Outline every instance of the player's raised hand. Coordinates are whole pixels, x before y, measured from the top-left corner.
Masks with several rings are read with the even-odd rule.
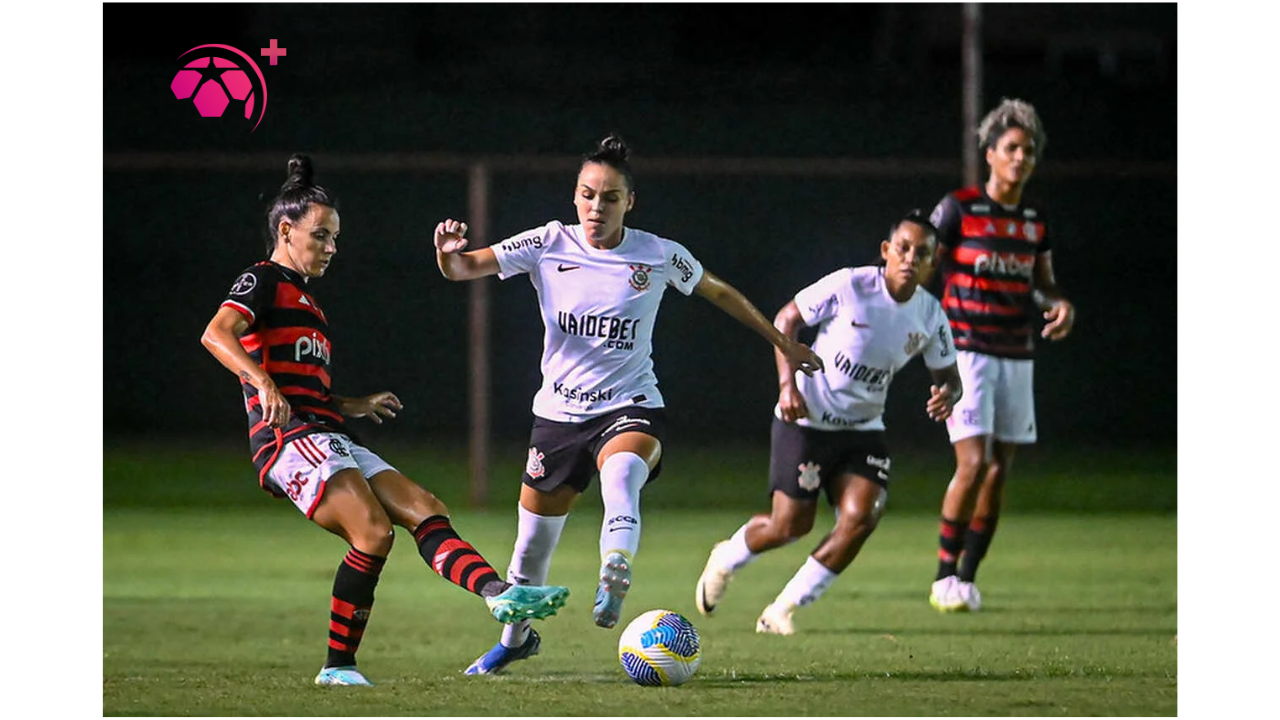
[[[459,252],[467,246],[468,240],[464,237],[467,230],[467,223],[451,219],[447,219],[437,225],[434,236],[434,244],[437,250],[443,253],[450,254]]]
[[[1043,315],[1047,323],[1042,330],[1042,337],[1055,341],[1066,337],[1071,331],[1074,324],[1075,314],[1074,306],[1067,299],[1058,299]]]

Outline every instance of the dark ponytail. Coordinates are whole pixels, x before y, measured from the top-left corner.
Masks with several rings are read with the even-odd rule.
[[[583,165],[590,163],[606,164],[621,173],[625,177],[627,185],[629,191],[634,192],[635,185],[628,158],[631,151],[625,141],[617,133],[612,133],[598,143],[597,148],[584,158]]]
[[[324,205],[337,209],[337,198],[324,188],[313,183],[314,172],[310,156],[295,153],[288,161],[286,179],[267,214],[268,228],[266,247],[268,258],[275,250],[279,223],[284,219],[297,223],[306,215],[312,204]]]

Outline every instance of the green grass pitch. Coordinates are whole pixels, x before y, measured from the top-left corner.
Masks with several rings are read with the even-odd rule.
[[[765,505],[761,450],[687,451],[645,495],[644,537],[620,628],[604,631],[591,623],[601,513],[598,490],[590,490],[569,521],[552,566],[550,582],[569,586],[573,593],[561,615],[539,623],[543,653],[497,677],[466,678],[460,671],[496,641],[500,628],[478,599],[431,573],[402,529],[382,577],[359,659],[375,688],[318,688],[310,683],[324,660],[331,583],[346,546],[256,488],[240,455],[191,447],[108,449],[104,471],[103,562],[103,715],[547,716],[616,715],[990,716],[1177,715],[1177,574],[1174,460],[1122,454],[1087,461],[1043,456],[1025,463],[979,583],[987,606],[979,614],[942,616],[927,605],[936,549],[936,503],[950,471],[945,457],[897,462],[887,516],[860,556],[818,603],[797,611],[795,637],[757,636],[753,622],[831,524],[825,507],[812,535],[741,570],[714,619],[699,616],[692,590],[710,547]],[[467,510],[463,453],[388,452],[384,454],[452,504],[455,525],[501,572],[506,566],[515,532],[514,489],[518,448],[495,467],[495,501],[487,511]],[[644,610],[664,607],[689,616],[701,633],[704,663],[691,681],[678,688],[643,688],[630,683],[617,663],[616,646],[621,625]]]

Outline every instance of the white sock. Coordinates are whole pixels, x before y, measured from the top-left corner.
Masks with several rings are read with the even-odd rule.
[[[563,530],[567,516],[542,516],[531,512],[519,505],[518,533],[511,561],[507,571],[507,582],[520,585],[546,585],[551,558]],[[531,621],[524,620],[504,626],[501,640],[502,644],[511,647],[518,647],[526,641]]]
[[[722,566],[735,571],[756,559],[760,554],[751,552],[747,545],[746,536],[748,522],[737,530],[725,544],[721,546],[715,551],[718,561]]]
[[[599,545],[602,561],[610,552],[621,552],[632,561],[639,545],[641,528],[640,509],[640,492],[649,475],[649,466],[639,455],[629,452],[617,452],[610,456],[600,469],[600,480],[604,511]]]
[[[798,607],[810,604],[816,601],[839,575],[824,566],[810,555],[804,564],[796,573],[779,594],[776,602]]]

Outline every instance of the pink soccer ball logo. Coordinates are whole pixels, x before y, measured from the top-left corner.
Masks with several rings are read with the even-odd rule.
[[[251,117],[256,102],[249,77],[234,62],[218,57],[203,57],[192,61],[175,75],[170,87],[178,100],[192,99],[201,117],[222,117],[232,99],[244,102],[243,116],[247,119]],[[208,77],[197,68],[227,68],[214,77]]]
[[[211,118],[224,116],[233,102],[242,102],[244,106],[232,108],[232,112],[243,115],[245,119],[250,119],[256,108],[259,112],[258,121],[254,126],[255,131],[265,114],[266,100],[266,85],[261,70],[253,60],[237,49],[226,45],[211,44],[198,46],[186,52],[182,56],[204,48],[216,48],[233,52],[244,60],[248,69],[256,74],[261,90],[260,101],[246,68],[232,60],[214,55],[198,57],[187,62],[183,68],[177,71],[170,84],[170,89],[177,100],[191,100],[201,117]]]

